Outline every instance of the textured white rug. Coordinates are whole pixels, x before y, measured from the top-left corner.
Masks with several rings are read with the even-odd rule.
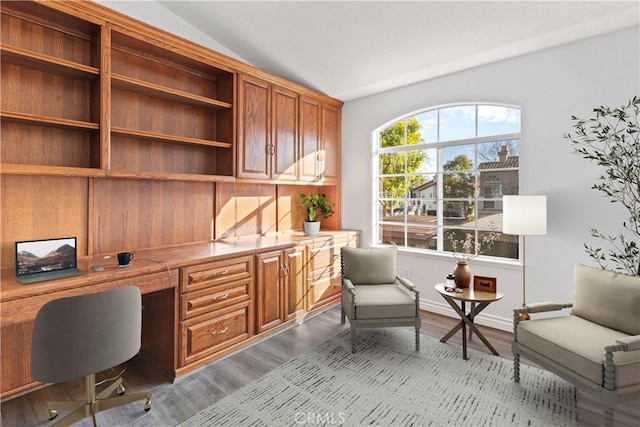
[[[359,330],[357,352],[351,355],[349,330],[344,332],[219,401],[182,423],[181,427],[206,426],[356,426],[367,425],[392,426],[577,426],[576,388],[559,378],[538,368],[521,365],[521,384],[512,381],[512,361],[469,349],[469,360],[463,361],[461,347],[421,336],[421,352],[414,352],[414,331],[402,328]]]

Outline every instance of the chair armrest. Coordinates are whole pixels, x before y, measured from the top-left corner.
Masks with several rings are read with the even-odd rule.
[[[607,346],[610,347],[616,347],[616,349],[612,349],[612,351],[625,351],[623,352],[640,350],[640,334],[635,336],[631,336],[623,338],[616,340],[616,344],[613,346]]]
[[[343,277],[342,280],[343,289],[347,291],[350,296],[355,297],[356,293],[355,292],[355,287],[351,281],[347,278]]]
[[[415,314],[416,318],[420,318],[420,301],[419,292],[416,286],[408,279],[396,276],[396,283],[398,283],[414,294],[415,302]]]
[[[416,286],[409,280],[408,279],[397,276],[396,281],[402,285],[407,289],[412,292],[416,293],[418,292]]]
[[[574,305],[571,303],[563,303],[565,304],[554,302],[542,302],[540,303],[533,303],[527,304],[521,308],[517,308],[513,310],[513,331],[514,341],[518,342],[517,341],[517,328],[520,321],[519,313],[538,313],[562,310],[562,309],[571,307]]]
[[[543,312],[556,311],[572,307],[572,303],[564,303],[564,304],[556,302],[542,302],[538,303],[533,303],[527,304],[523,307],[514,309],[514,313],[539,313]]]

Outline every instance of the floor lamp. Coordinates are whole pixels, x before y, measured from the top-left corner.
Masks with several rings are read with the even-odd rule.
[[[525,250],[526,244],[525,242],[526,236],[539,235],[546,235],[547,231],[547,220],[546,195],[513,195],[509,196],[503,196],[503,234],[518,235],[523,236],[521,257],[522,261],[522,286],[523,308],[526,304],[526,267],[525,269],[526,257]],[[526,313],[520,313],[520,320],[527,320],[531,317]]]

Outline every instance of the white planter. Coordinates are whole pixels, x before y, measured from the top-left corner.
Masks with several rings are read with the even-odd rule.
[[[311,222],[305,221],[304,224],[304,230],[305,236],[312,237],[314,237],[318,235],[320,229],[321,223],[320,221]]]

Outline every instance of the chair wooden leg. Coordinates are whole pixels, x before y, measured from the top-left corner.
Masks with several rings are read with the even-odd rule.
[[[346,318],[346,314],[344,308],[345,307],[341,305],[341,324],[344,325],[345,323]]]
[[[607,427],[613,427],[614,423],[614,410],[613,408],[605,407],[604,414],[604,426]]]
[[[514,372],[514,376],[513,378],[515,382],[519,383],[520,381],[520,371],[519,373],[520,367],[520,357],[518,353],[514,352],[513,354]]]
[[[419,330],[420,330],[417,326],[415,329],[415,345],[416,351],[420,351],[420,335]]]

